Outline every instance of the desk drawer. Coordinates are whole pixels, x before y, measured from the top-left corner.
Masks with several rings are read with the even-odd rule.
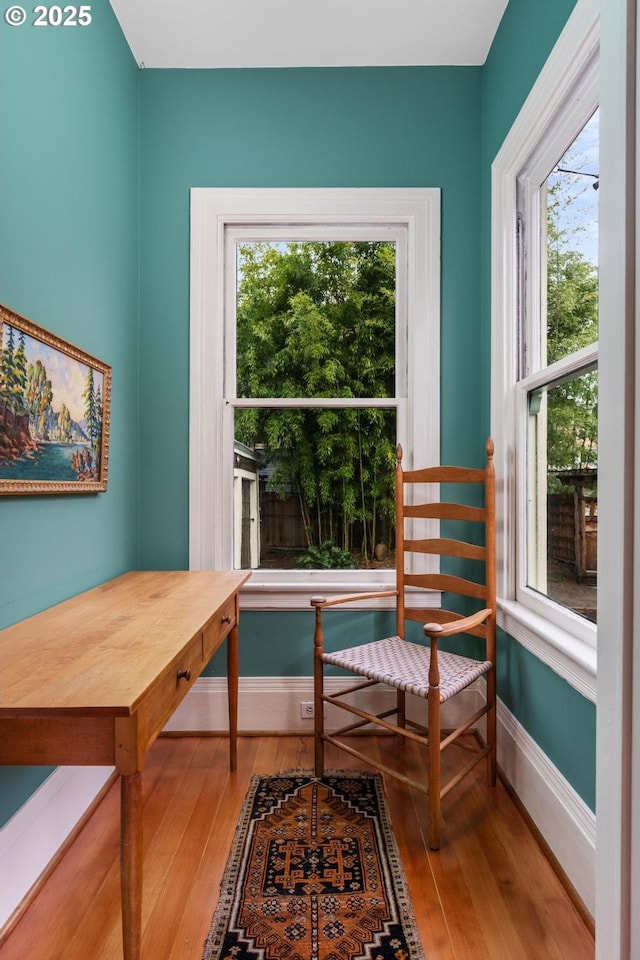
[[[211,622],[203,632],[202,641],[202,649],[203,659],[205,663],[210,659],[235,624],[236,622],[236,615],[235,598],[231,597],[216,613]]]
[[[201,636],[199,632],[183,651],[179,659],[174,660],[158,679],[149,695],[140,709],[141,735],[144,742],[149,745],[166,723],[197,679],[203,669]]]

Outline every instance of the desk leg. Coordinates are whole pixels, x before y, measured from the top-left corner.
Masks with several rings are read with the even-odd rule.
[[[230,770],[235,771],[237,767],[237,730],[238,696],[239,655],[238,650],[238,628],[236,624],[229,633],[227,640],[227,670],[228,692],[229,728]]]
[[[142,863],[142,779],[140,773],[121,776],[121,893],[124,960],[140,960],[141,952]]]

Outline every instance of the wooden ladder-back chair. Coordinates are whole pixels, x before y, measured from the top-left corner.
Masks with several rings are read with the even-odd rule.
[[[488,783],[493,786],[496,780],[495,489],[492,439],[486,445],[487,461],[484,469],[444,466],[403,471],[402,448],[398,446],[396,474],[396,590],[311,599],[315,612],[314,657],[314,720],[316,777],[324,772],[324,742],[330,743],[428,795],[428,840],[430,848],[439,849],[441,828],[441,799],[483,758],[487,757]],[[396,635],[336,652],[323,651],[323,610],[343,603],[389,596],[396,597]],[[429,774],[427,785],[361,752],[344,737],[370,723],[427,747]],[[441,706],[484,675],[486,679],[486,695],[481,706],[451,732],[441,732]],[[458,743],[473,752],[470,761],[446,783],[441,783],[441,752],[469,731],[486,715],[486,738],[468,738]],[[394,708],[376,714],[352,701],[354,692],[383,683],[396,689]],[[478,609],[470,614],[437,608],[426,609],[417,599],[423,590],[459,595]],[[455,557],[454,563],[464,562],[463,572],[415,572],[415,566],[407,569],[409,556]],[[338,666],[366,679],[331,696],[324,691],[324,665]],[[467,634],[483,641],[484,651],[480,660],[438,649],[441,640]],[[324,730],[324,703],[347,710],[356,721],[330,732]],[[404,696],[408,693],[427,700],[427,727],[406,717]],[[447,522],[457,537],[424,538],[424,520]],[[421,621],[427,644],[405,640],[405,621]],[[462,490],[483,490],[483,499],[464,496]],[[439,499],[450,490],[459,503]],[[437,502],[421,493],[436,491]],[[473,579],[467,579],[467,567],[473,567]],[[477,536],[479,527],[484,527],[484,535]],[[401,763],[403,751],[396,753]]]

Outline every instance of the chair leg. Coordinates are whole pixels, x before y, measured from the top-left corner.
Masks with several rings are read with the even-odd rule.
[[[323,648],[322,616],[320,607],[316,605],[315,612],[316,620],[314,638],[314,742],[315,764],[315,777],[321,777],[324,772],[324,705],[322,700],[323,688],[323,663],[322,658]]]
[[[487,700],[489,707],[486,718],[487,744],[492,748],[487,757],[487,777],[488,785],[493,787],[496,785],[497,773],[497,764],[496,747],[497,739],[496,698],[496,685],[495,668],[487,674]]]
[[[441,733],[439,688],[431,688],[429,693],[428,702],[428,738],[429,772],[428,813],[428,844],[430,849],[437,850],[440,846],[441,818],[441,802],[440,798],[441,782],[441,754],[440,745]]]
[[[398,727],[404,728],[406,724],[406,693],[402,690],[398,689],[396,695],[397,704],[396,705],[396,720]],[[396,739],[398,748],[404,749],[406,741],[405,737],[399,734]]]

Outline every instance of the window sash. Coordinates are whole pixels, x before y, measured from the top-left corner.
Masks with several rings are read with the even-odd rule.
[[[563,360],[553,365],[555,376],[548,376],[551,367],[519,382],[516,387],[518,415],[516,486],[518,493],[515,531],[515,538],[519,548],[515,550],[516,564],[515,600],[556,626],[563,629],[593,649],[597,647],[597,626],[572,610],[529,586],[530,552],[532,548],[528,505],[529,483],[529,471],[533,468],[528,454],[529,418],[529,396],[532,390],[550,386],[558,382],[558,367],[563,365]],[[593,369],[598,357],[592,346],[581,352],[589,362],[582,366],[571,363],[564,364],[567,374],[579,375]]]
[[[294,242],[351,241],[390,242],[396,245],[396,276],[395,317],[396,325],[395,348],[396,385],[395,396],[406,399],[408,374],[407,368],[408,306],[407,284],[408,280],[407,266],[408,262],[407,225],[378,223],[364,224],[318,223],[314,224],[266,225],[235,225],[225,228],[225,352],[224,387],[225,401],[238,402],[236,375],[237,364],[236,349],[236,337],[237,281],[236,270],[238,245],[253,241]],[[287,398],[289,406],[319,405],[307,403],[308,398]],[[367,401],[368,406],[377,405]],[[281,398],[271,398],[275,401]]]
[[[243,408],[319,409],[361,409],[373,407],[396,410],[396,441],[407,447],[406,422],[408,373],[407,368],[407,225],[371,223],[367,225],[349,224],[310,224],[229,226],[225,231],[225,340],[223,416],[223,458],[228,464],[235,437],[235,410]],[[286,243],[347,241],[392,242],[395,246],[395,397],[328,398],[324,397],[237,397],[237,249],[240,244],[261,241]],[[300,570],[268,570],[257,566],[253,577],[280,579],[298,578]],[[234,521],[232,535],[234,561],[239,554],[235,541],[238,533],[238,522]],[[235,481],[226,469],[222,481],[225,488]],[[386,581],[391,579],[393,570],[381,574]],[[224,498],[228,503],[229,495],[227,491]]]

